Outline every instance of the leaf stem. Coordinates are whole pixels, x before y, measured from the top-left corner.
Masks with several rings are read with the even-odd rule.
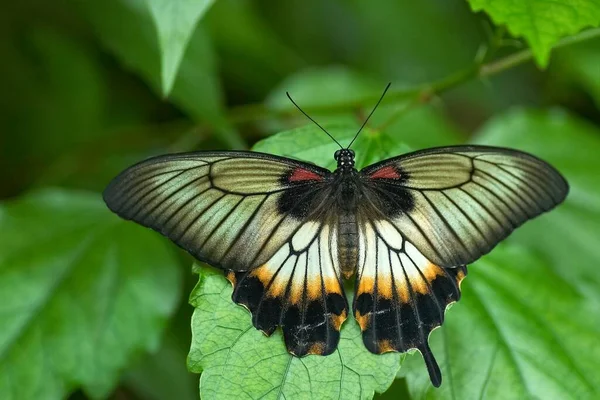
[[[390,92],[384,101],[388,103],[401,100],[411,100],[411,103],[420,104],[428,102],[433,96],[438,95],[473,79],[485,78],[496,75],[504,71],[534,59],[530,49],[525,49],[491,62],[485,63],[480,65],[476,64],[442,79],[410,89]],[[229,118],[233,123],[240,124],[272,118],[285,117],[293,115],[294,109],[291,105],[289,109],[276,109],[270,108],[263,104],[251,104],[232,108],[229,113]],[[334,104],[306,107],[305,110],[310,113],[335,113],[353,111],[375,103],[380,95],[373,95]],[[586,30],[575,35],[564,38],[557,42],[552,48],[556,49],[594,38],[600,37],[600,28]]]
[[[493,62],[484,65],[480,68],[479,77],[485,77],[494,75],[498,73],[529,61],[533,59],[533,53],[529,48],[512,54]],[[553,50],[577,43],[594,38],[600,37],[600,28],[596,28],[583,31],[578,34],[564,38],[559,41],[553,46]]]

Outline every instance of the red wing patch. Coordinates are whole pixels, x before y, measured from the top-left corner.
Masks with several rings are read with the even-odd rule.
[[[323,177],[317,173],[304,169],[300,167],[296,167],[292,172],[289,178],[289,182],[308,181],[322,181]]]
[[[370,174],[370,177],[374,179],[400,179],[401,177],[400,173],[397,170],[394,166],[388,165]]]

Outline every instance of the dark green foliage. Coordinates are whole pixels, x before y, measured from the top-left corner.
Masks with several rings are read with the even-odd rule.
[[[54,1],[30,0],[0,4],[0,171],[0,400],[81,398],[190,399],[198,397],[198,377],[186,370],[201,374],[199,392],[205,398],[367,398],[376,397],[421,399],[530,398],[591,399],[599,397],[600,341],[600,177],[600,7],[595,0],[541,0],[311,1],[168,0]],[[364,348],[357,324],[350,317],[342,328],[339,349],[329,357],[294,358],[287,354],[279,330],[268,339],[251,326],[249,313],[231,301],[231,286],[220,273],[203,265],[190,272],[193,260],[158,235],[112,215],[101,201],[100,192],[120,170],[150,155],[181,151],[245,148],[296,158],[334,169],[336,145],[298,112],[284,95],[286,91],[340,142],[348,143],[390,80],[391,91],[353,146],[358,168],[411,150],[449,144],[474,143],[511,147],[531,152],[553,164],[568,180],[572,188],[564,205],[521,227],[494,251],[469,267],[461,301],[448,310],[445,326],[431,333],[431,343],[445,378],[440,390],[432,388],[420,355],[373,355]]]

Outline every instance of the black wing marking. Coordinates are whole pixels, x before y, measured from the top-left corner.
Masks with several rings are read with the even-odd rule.
[[[156,157],[130,167],[114,179],[104,192],[104,200],[110,209],[125,219],[129,219],[156,230],[166,236],[200,260],[221,268],[238,271],[251,269],[264,263],[280,249],[296,229],[321,207],[326,196],[327,181],[331,174],[328,170],[310,164],[255,152],[197,152]]]
[[[381,218],[389,219],[430,260],[439,266],[450,267],[469,264],[487,253],[498,243],[524,222],[554,207],[565,199],[568,192],[568,185],[564,178],[549,164],[529,154],[514,150],[482,146],[455,146],[424,150],[383,161],[365,168],[360,173],[366,196]]]
[[[366,213],[361,213],[359,221],[359,258],[353,312],[362,330],[364,343],[368,350],[377,354],[393,351],[404,352],[410,349],[418,349],[423,356],[433,385],[437,387],[441,384],[441,372],[428,344],[428,338],[431,331],[443,323],[445,311],[448,305],[460,299],[460,284],[467,272],[466,266],[446,269],[432,263],[413,245],[409,242],[393,224],[385,220],[369,220]]]
[[[247,308],[252,314],[253,326],[270,336],[277,326],[282,326],[286,347],[291,354],[301,357],[308,354],[328,355],[334,352],[339,342],[341,325],[347,317],[348,306],[341,281],[341,275],[337,255],[337,224],[317,221],[308,221],[300,226],[287,242],[264,264],[248,272],[229,272],[227,276],[234,286],[232,298],[235,302]]]

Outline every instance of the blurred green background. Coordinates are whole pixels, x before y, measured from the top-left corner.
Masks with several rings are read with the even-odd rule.
[[[120,354],[116,360],[98,362],[93,368],[81,365],[94,351],[71,357],[79,338],[93,336],[100,328],[79,332],[79,321],[62,329],[63,301],[79,302],[78,292],[87,299],[85,280],[110,284],[112,278],[86,275],[86,270],[103,264],[90,255],[72,285],[83,285],[65,295],[61,288],[36,296],[44,288],[53,287],[51,276],[62,273],[60,261],[71,244],[83,242],[89,227],[103,226],[106,215],[98,195],[117,172],[146,157],[169,152],[250,147],[272,134],[308,124],[282,95],[287,90],[320,122],[334,121],[341,116],[361,121],[388,80],[396,93],[407,90],[406,96],[392,95],[373,123],[385,125],[389,141],[402,143],[400,150],[468,141],[484,142],[523,148],[548,159],[574,181],[573,199],[551,233],[544,224],[519,236],[539,252],[549,246],[582,246],[542,255],[560,279],[566,279],[591,321],[598,321],[600,300],[599,253],[600,177],[600,38],[586,40],[554,50],[548,67],[542,71],[531,60],[479,79],[469,74],[478,63],[488,64],[527,49],[525,41],[513,38],[504,26],[496,26],[485,13],[474,13],[465,0],[382,1],[302,0],[278,1],[218,0],[208,9],[191,36],[170,94],[164,96],[160,46],[151,12],[143,0],[86,1],[82,0],[24,0],[0,4],[0,170],[0,198],[5,202],[0,212],[0,301],[0,330],[0,393],[9,393],[12,399],[35,398],[193,399],[198,397],[198,376],[186,371],[186,356],[191,343],[190,320],[193,309],[186,301],[197,279],[191,272],[192,259],[152,234],[133,229],[113,235],[114,244],[106,239],[103,249],[126,248],[131,241],[135,250],[115,250],[123,260],[149,249],[150,276],[134,270],[120,278],[143,282],[130,291],[148,291],[144,307],[166,304],[159,314],[148,316],[147,325],[118,325],[108,335],[109,350]],[[31,303],[38,304],[29,321],[38,336],[51,338],[39,347],[52,354],[59,344],[63,354],[44,367],[20,318]],[[434,397],[443,395],[418,390],[420,381],[409,374],[400,376],[382,398]],[[133,296],[122,305],[129,310],[117,319],[127,321],[136,312],[137,297]],[[123,350],[121,340],[138,326],[151,331],[151,339],[135,333]],[[90,307],[112,297],[111,290],[98,289]],[[37,238],[58,236],[63,232],[80,232],[41,246]],[[440,81],[452,84],[433,94],[421,86]],[[583,379],[592,389],[580,398],[596,393],[595,380]],[[99,316],[122,303],[105,303]],[[559,285],[554,293],[558,302],[563,289]],[[581,257],[568,266],[573,252]],[[31,391],[22,391],[24,383],[31,382]],[[389,156],[384,149],[373,158]],[[37,386],[48,389],[41,398]],[[35,320],[48,317],[39,327]],[[422,369],[420,361],[409,364]]]

